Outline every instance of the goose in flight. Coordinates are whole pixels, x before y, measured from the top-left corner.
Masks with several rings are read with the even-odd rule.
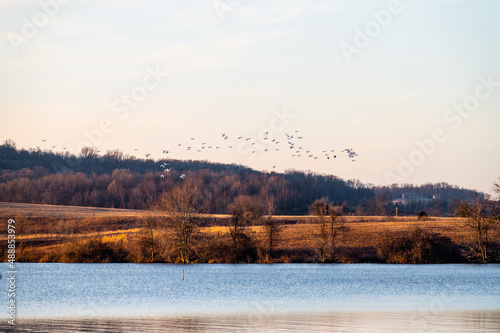
[[[57,145],[52,145],[51,147],[54,149],[54,147],[55,149]]]
[[[185,174],[181,174],[180,177],[182,179],[186,178],[185,177]]]
[[[42,139],[43,143],[44,142],[48,141],[46,139]]]

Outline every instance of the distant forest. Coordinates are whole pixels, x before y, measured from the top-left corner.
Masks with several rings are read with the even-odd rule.
[[[391,202],[406,193],[425,200],[414,200],[398,207],[399,214],[415,215],[422,211],[435,216],[453,215],[460,202],[485,195],[482,193],[442,183],[417,186],[409,185],[376,186],[364,184],[357,180],[345,180],[335,176],[289,170],[284,173],[261,172],[239,165],[186,160],[164,159],[160,160],[142,159],[126,155],[118,150],[109,151],[101,155],[94,148],[84,148],[78,156],[67,153],[56,153],[49,151],[17,149],[14,141],[8,140],[0,147],[0,201],[8,202],[138,209],[149,209],[157,202],[163,192],[167,192],[187,179],[199,185],[203,189],[202,212],[207,213],[227,213],[229,205],[239,196],[243,195],[275,201],[275,215],[301,215],[310,213],[311,205],[316,199],[325,198],[338,205],[343,205],[345,214],[368,215],[395,215],[396,205]]]

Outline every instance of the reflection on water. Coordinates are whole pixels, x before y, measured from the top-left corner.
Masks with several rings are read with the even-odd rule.
[[[269,265],[154,265],[120,264],[17,264],[16,291],[17,321],[16,332],[302,332],[500,332],[500,265],[324,265],[302,264]],[[7,304],[7,284],[0,285],[0,306]],[[6,320],[0,323],[0,332],[7,331]],[[0,273],[8,270],[6,264],[0,264]]]
[[[374,333],[381,332],[500,332],[500,311],[462,311],[460,312],[436,312],[432,313],[414,312],[340,312],[319,314],[315,313],[311,314],[296,313],[267,315],[204,315],[166,318],[122,319],[113,320],[109,319],[91,320],[26,320],[19,322],[15,332],[51,332],[55,333],[64,332],[158,332],[370,332]]]

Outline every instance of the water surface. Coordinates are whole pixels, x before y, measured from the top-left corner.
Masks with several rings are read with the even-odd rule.
[[[18,328],[28,332],[61,332],[84,331],[121,332],[211,332],[250,331],[260,332],[307,331],[315,332],[332,331],[384,332],[409,331],[469,332],[500,331],[500,265],[387,265],[365,264],[341,265],[288,264],[272,265],[215,265],[79,264],[17,264],[18,276],[17,280]],[[7,304],[5,282],[0,297],[1,304]],[[2,265],[2,272],[7,271],[7,265]]]

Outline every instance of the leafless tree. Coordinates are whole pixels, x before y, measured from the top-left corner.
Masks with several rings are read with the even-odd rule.
[[[80,157],[89,159],[94,158],[97,156],[97,149],[92,147],[83,147],[80,153]]]
[[[317,216],[319,220],[318,233],[319,238],[318,251],[318,258],[320,262],[330,261],[335,259],[339,237],[344,234],[348,229],[342,216],[342,206],[335,206],[331,203],[326,198],[322,198],[315,201],[312,205],[312,211],[313,215]]]
[[[318,251],[318,255],[319,261],[323,262],[329,259],[328,246],[328,231],[327,222],[331,204],[329,202],[326,198],[322,198],[315,201],[312,205],[312,211],[313,215],[317,216],[319,220],[318,233],[319,238]]]
[[[495,193],[497,197],[497,200],[500,201],[500,177],[493,185],[493,190]]]
[[[187,181],[181,185],[174,188],[169,192],[165,193],[160,200],[159,209],[165,211],[166,217],[166,226],[172,229],[178,252],[178,258],[181,263],[190,263],[190,255],[193,245],[192,243],[193,237],[198,230],[203,220],[202,216],[199,212],[200,199],[198,194],[199,192],[191,182]]]
[[[383,216],[387,215],[387,207],[390,201],[390,197],[387,195],[376,195],[368,200],[370,211],[371,214],[379,216]]]
[[[143,219],[142,224],[142,231],[139,240],[139,244],[145,253],[149,261],[153,262],[157,261],[157,257],[159,252],[158,245],[158,240],[155,236],[155,234],[158,230],[158,219],[153,216],[148,216]]]
[[[248,226],[257,224],[264,214],[265,210],[261,200],[254,196],[240,195],[234,199],[233,203],[229,207],[229,211],[231,215],[229,222],[229,232],[233,243],[229,259],[233,262],[249,261],[251,259],[256,256],[256,250],[254,242],[246,233],[245,231]]]
[[[467,218],[464,224],[464,228],[469,231],[472,240],[468,245],[472,256],[478,258],[480,262],[487,263],[490,259],[489,255],[490,235],[490,231],[499,226],[500,214],[499,207],[495,202],[485,199],[481,199],[470,202],[462,202],[457,210],[456,214],[457,216]]]
[[[264,208],[261,202],[255,197],[244,195],[237,196],[229,207],[229,211],[231,215],[230,224],[229,228],[231,237],[235,246],[244,233],[245,228],[250,225],[256,224],[259,219],[264,215]]]
[[[346,226],[344,218],[342,215],[342,206],[332,206],[330,210],[330,238],[331,242],[330,245],[331,257],[335,258],[337,247],[338,239],[345,234],[348,230],[348,226]]]
[[[265,204],[267,204],[267,214],[264,221],[265,234],[267,245],[268,256],[272,259],[274,255],[274,251],[280,236],[281,231],[282,227],[279,221],[275,219],[273,219],[273,215],[275,211],[275,203],[273,199],[265,199]]]

